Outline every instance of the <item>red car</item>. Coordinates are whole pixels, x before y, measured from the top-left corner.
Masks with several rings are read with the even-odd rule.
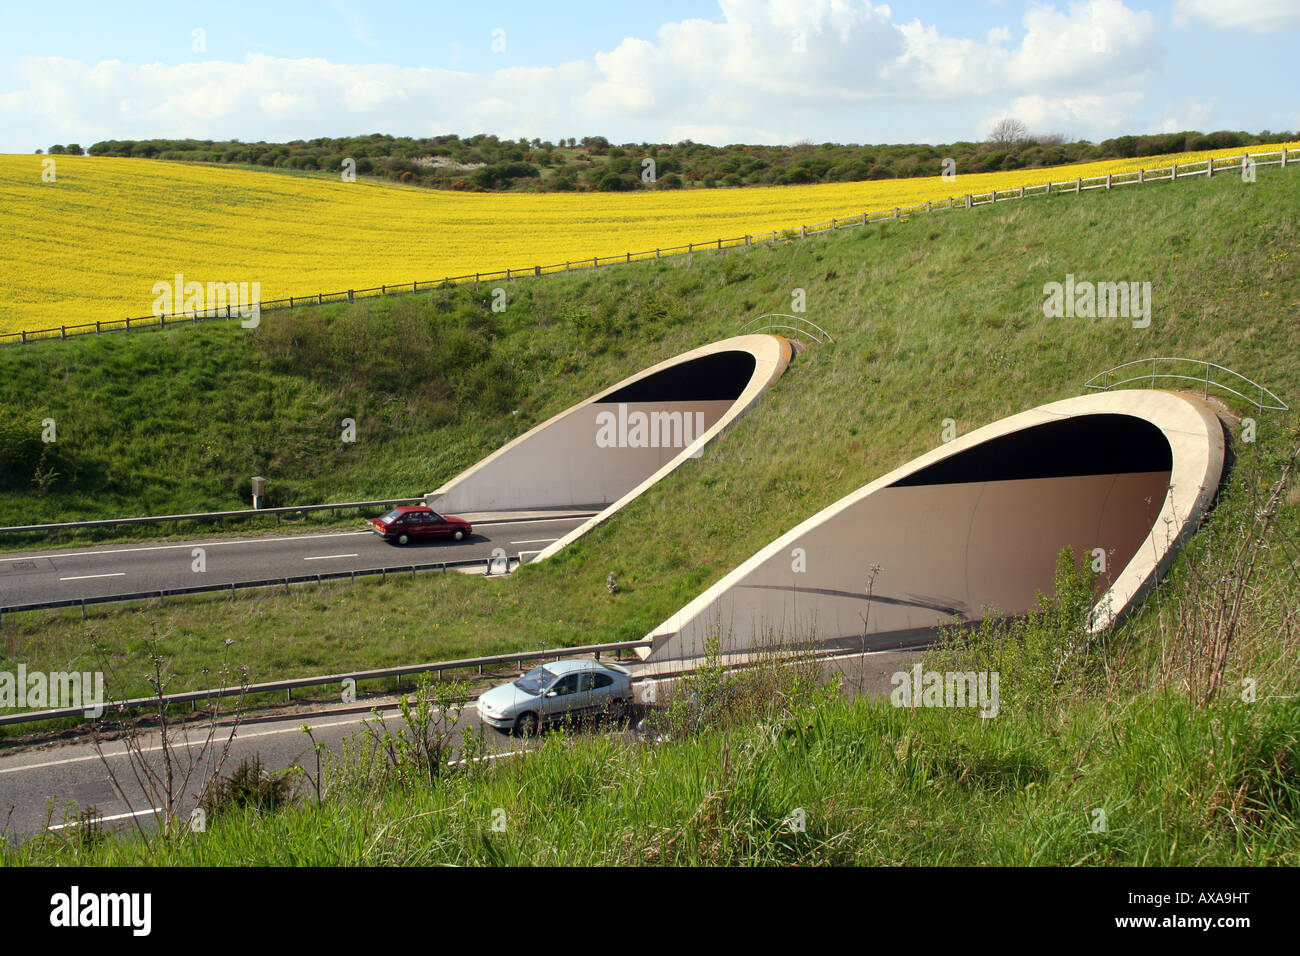
[[[471,523],[458,517],[440,515],[425,506],[401,506],[380,517],[371,521],[372,529],[385,540],[400,545],[407,545],[410,541],[431,538],[450,538],[459,542],[473,533]]]

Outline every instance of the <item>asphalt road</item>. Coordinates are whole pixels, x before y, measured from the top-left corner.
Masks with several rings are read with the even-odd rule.
[[[0,607],[145,592],[207,584],[226,584],[331,572],[399,567],[418,564],[488,558],[500,547],[513,559],[522,550],[540,550],[586,520],[585,516],[476,524],[473,535],[462,542],[442,541],[415,542],[403,547],[387,543],[370,530],[202,539],[180,542],[127,544],[0,554]]]
[[[93,805],[103,816],[106,826],[115,829],[133,826],[133,818],[150,829],[155,824],[151,801],[140,783],[124,742],[106,739],[102,756],[91,740],[83,740],[47,748],[23,749],[0,754],[0,831],[11,839],[37,833],[49,826],[59,828],[75,818],[77,808]],[[300,729],[308,724],[316,740],[337,754],[345,737],[363,730],[362,721],[375,719],[371,713],[358,707],[349,712],[303,713],[247,719],[237,727],[222,769],[223,776],[231,773],[245,756],[259,755],[266,770],[280,770],[299,763],[315,772],[310,740]],[[209,721],[191,723],[173,744],[176,755],[173,766],[190,779],[178,782],[179,816],[187,818],[196,804],[195,793],[214,767],[231,734],[232,724],[219,723],[206,747]],[[161,774],[160,736],[151,731],[140,736],[140,756]],[[488,748],[497,753],[521,750],[531,743],[484,728]],[[462,713],[455,734],[462,725],[481,726],[472,703]],[[395,707],[382,711],[394,729],[403,722]]]
[[[150,803],[139,784],[125,746],[118,740],[105,740],[102,757],[89,739],[76,738],[39,744],[12,744],[0,749],[0,834],[9,839],[22,838],[75,819],[76,809],[94,805],[110,828],[131,827],[134,813],[145,827],[154,825]],[[343,739],[362,730],[372,707],[378,706],[395,730],[403,721],[387,697],[341,709],[296,709],[246,717],[236,730],[222,770],[226,776],[246,757],[259,754],[267,771],[279,771],[298,763],[315,773],[310,739],[300,731],[304,724],[311,727],[315,740],[338,754]],[[919,659],[918,651],[902,650],[840,656],[823,662],[824,677],[838,673],[846,695],[888,696],[891,688],[890,674],[907,670]],[[180,756],[176,766],[192,769],[188,783],[180,785],[180,815],[187,818],[195,803],[194,794],[230,735],[231,725],[219,725],[209,748],[203,748],[208,722],[193,722],[176,745]],[[513,759],[537,743],[483,727],[485,740],[493,759]],[[160,769],[158,736],[151,732],[141,736],[144,757]],[[458,740],[461,726],[481,727],[474,705],[468,705],[453,731]],[[645,684],[634,683],[638,705],[633,722],[644,712]],[[628,664],[636,674],[642,666]],[[658,687],[671,686],[671,678]]]

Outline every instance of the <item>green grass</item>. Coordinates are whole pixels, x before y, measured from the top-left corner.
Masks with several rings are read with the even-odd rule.
[[[87,476],[44,498],[25,488],[3,495],[5,522],[239,506],[249,474],[265,474],[282,502],[416,494],[430,489],[518,432],[649,363],[730,334],[754,314],[790,310],[792,290],[805,289],[808,315],[837,339],[803,353],[765,399],[719,443],[565,552],[504,582],[427,575],[382,595],[372,587],[327,586],[321,592],[176,602],[154,609],[123,608],[11,615],[0,628],[0,664],[57,669],[86,665],[91,634],[129,661],[150,630],[164,637],[176,672],[174,690],[200,686],[224,638],[232,638],[253,681],[518,648],[638,638],[744,558],[812,513],[938,443],[945,417],[965,431],[1044,402],[1078,394],[1086,377],[1124,361],[1157,354],[1207,358],[1239,370],[1297,404],[1300,377],[1292,335],[1300,298],[1300,196],[1292,173],[1265,173],[1250,187],[1231,179],[1015,203],[785,243],[514,283],[504,315],[490,312],[487,290],[459,289],[352,306],[267,315],[257,333],[211,326],[0,351],[0,403],[34,419],[56,417],[68,456]],[[1079,279],[1152,281],[1155,299],[1151,328],[1137,331],[1126,320],[1044,319],[1041,287],[1069,272]],[[1241,454],[1276,454],[1298,420],[1293,413],[1262,416],[1262,441]],[[372,345],[415,335],[421,374],[411,374]],[[355,416],[361,437],[354,446],[337,442],[337,421]],[[603,588],[610,570],[619,576],[619,595]],[[112,693],[144,692],[129,682]]]
[[[951,712],[895,709],[884,702],[829,700],[754,723],[659,745],[629,744],[619,737],[571,738],[558,733],[525,759],[498,762],[486,773],[428,784],[353,791],[327,798],[319,810],[309,799],[273,814],[242,810],[214,820],[206,833],[181,836],[169,844],[132,836],[80,846],[71,830],[0,850],[0,861],[21,865],[572,865],[1296,865],[1300,860],[1300,792],[1293,772],[1300,757],[1300,707],[1295,700],[1197,710],[1170,694],[1123,706],[1081,705],[1059,727],[1025,716],[989,721]],[[802,809],[803,833],[785,825]],[[1105,831],[1093,830],[1098,810],[1105,811]]]

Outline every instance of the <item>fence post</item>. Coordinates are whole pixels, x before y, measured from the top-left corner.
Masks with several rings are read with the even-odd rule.
[[[22,344],[26,345],[27,337],[27,333],[25,330],[21,332],[22,340]]]
[[[745,245],[750,247],[751,243],[751,236],[747,234],[745,237]]]
[[[66,339],[66,326],[61,326],[61,338]]]
[[[1141,167],[1138,171],[1138,183],[1140,184],[1144,183],[1144,171]]]
[[[931,212],[931,201],[927,200],[925,206],[925,210],[927,213]]]
[[[1285,168],[1287,164],[1287,149],[1283,148],[1281,155],[1281,164],[1280,168]]]
[[[720,251],[722,247],[722,240],[720,237],[717,241],[717,247]]]
[[[800,229],[800,238],[806,238],[806,226],[801,224]]]
[[[965,194],[965,208],[970,209],[972,204],[972,199],[971,194]]]
[[[96,320],[95,324],[96,328],[96,335],[100,334],[101,330],[100,324],[100,320]]]
[[[1212,178],[1214,170],[1214,160],[1213,156],[1208,158],[1207,165],[1207,178]]]
[[[1019,189],[1019,194],[1018,198],[1023,199],[1025,196],[1025,187],[1022,185]]]
[[[1076,177],[1076,193],[1081,193],[1081,177]]]
[[[540,265],[535,265],[534,270],[534,277],[540,277],[542,273],[541,274],[541,269]]]
[[[295,304],[294,300],[294,296],[290,295],[290,305],[291,309],[294,308]]]
[[[568,272],[570,271],[570,262],[566,261],[565,266],[565,271]]]
[[[1109,171],[1106,175],[1106,183],[1105,188],[1109,191],[1112,187],[1112,175]]]
[[[511,270],[508,268],[506,271],[506,276],[508,281],[512,278],[511,274]]]
[[[1178,173],[1178,166],[1175,162],[1172,167],[1171,180],[1176,180]]]
[[[626,258],[625,262],[630,263],[630,252],[629,252],[627,253],[626,254]]]
[[[692,254],[693,252],[693,243],[688,243],[688,254]]]
[[[655,248],[655,257],[657,260],[660,256],[660,252],[659,248]]]
[[[772,242],[776,242],[777,233],[775,229],[772,232]]]
[[[892,219],[897,220],[899,217],[899,207],[894,207]]]

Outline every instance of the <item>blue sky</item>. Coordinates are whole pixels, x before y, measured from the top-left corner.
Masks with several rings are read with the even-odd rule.
[[[724,0],[720,2],[412,4],[400,9],[360,1],[96,4],[77,0],[56,6],[6,3],[0,45],[0,152],[27,152],[56,143],[118,138],[181,137],[284,140],[380,131],[409,136],[484,132],[549,139],[600,134],[616,141],[791,142],[943,142],[981,138],[999,118],[1016,115],[1033,131],[1099,139],[1123,133],[1185,129],[1300,129],[1299,0],[1022,0],[873,4],[865,0]]]

